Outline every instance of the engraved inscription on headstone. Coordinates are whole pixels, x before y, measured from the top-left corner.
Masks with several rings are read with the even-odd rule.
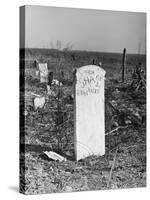
[[[105,123],[104,100],[104,83],[105,71],[98,66],[94,65],[90,65],[88,66],[84,66],[76,70],[76,74],[75,93],[75,117],[74,121],[75,133],[75,146],[76,160],[79,160],[91,155],[105,155]]]
[[[47,63],[39,63],[38,66],[39,66],[40,76],[40,82],[43,83],[48,82],[48,72]]]

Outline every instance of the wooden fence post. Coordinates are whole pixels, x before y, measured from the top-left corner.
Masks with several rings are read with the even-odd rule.
[[[125,67],[126,57],[126,49],[125,47],[123,51],[122,62],[122,82],[124,82],[125,71]]]

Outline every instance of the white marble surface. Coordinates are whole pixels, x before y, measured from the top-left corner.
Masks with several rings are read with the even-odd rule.
[[[88,65],[90,66],[85,66],[78,69],[77,69],[76,73],[75,94],[75,144],[76,156],[76,160],[79,160],[91,155],[104,155],[105,153],[105,122],[104,99],[104,87],[105,71],[101,68],[98,66],[92,65]]]

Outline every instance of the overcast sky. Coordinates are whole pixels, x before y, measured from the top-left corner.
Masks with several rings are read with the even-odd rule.
[[[121,12],[98,10],[77,9],[71,8],[59,8],[42,6],[26,6],[26,47],[41,48],[52,48],[52,42],[55,47],[57,40],[60,40],[63,47],[68,43],[72,44],[74,50],[87,50],[91,51],[114,52],[122,52],[124,47],[126,48],[128,53],[145,53],[146,27],[146,13],[125,12]]]

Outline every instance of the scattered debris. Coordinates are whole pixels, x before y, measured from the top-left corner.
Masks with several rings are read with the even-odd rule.
[[[53,79],[52,83],[50,84],[53,85],[62,86],[63,84],[59,81],[57,79]]]
[[[57,160],[61,162],[63,161],[67,161],[65,160],[67,159],[62,156],[52,151],[45,151],[44,154],[46,154],[49,158],[53,160]]]
[[[43,108],[45,104],[46,100],[45,101],[45,97],[38,97],[34,98],[34,109],[37,110],[39,108]]]
[[[112,93],[113,96],[118,97],[120,92],[118,89],[114,89],[116,90]]]
[[[51,96],[52,97],[56,97],[57,95],[55,91],[51,89],[49,85],[47,85],[47,95]]]
[[[26,109],[24,112],[24,116],[27,116],[28,115],[28,111]]]
[[[102,66],[102,62],[99,62],[98,65],[99,66],[101,67]]]
[[[73,190],[73,188],[69,186],[66,186],[65,188],[65,192],[72,192]]]
[[[136,68],[132,75],[133,82],[132,80],[131,87],[133,88],[137,91],[143,88],[147,89],[146,88],[146,81],[145,74],[141,67],[141,63],[138,63],[138,65],[136,65]]]

